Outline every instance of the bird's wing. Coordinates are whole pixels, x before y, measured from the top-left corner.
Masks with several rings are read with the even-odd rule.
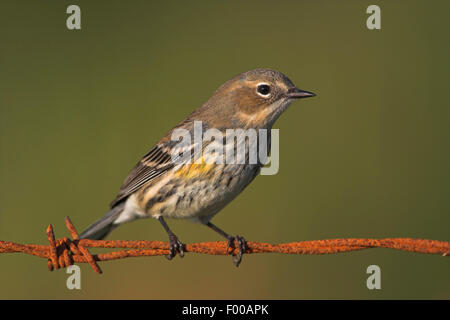
[[[119,192],[115,199],[111,202],[110,207],[112,208],[125,199],[140,188],[145,184],[160,176],[184,161],[195,161],[202,153],[202,148],[206,145],[200,141],[190,141],[190,136],[195,136],[194,129],[194,123],[189,116],[170,131],[159,141],[157,145],[148,152],[133,169],[128,176],[121,187]],[[189,133],[189,139],[183,143],[178,140],[172,140],[172,133],[179,127]],[[202,127],[202,132],[208,127],[203,122]],[[189,159],[182,158],[188,153]],[[198,143],[203,147],[198,150]],[[172,159],[172,154],[175,157]]]
[[[133,169],[128,176],[121,187],[119,192],[115,199],[111,202],[110,207],[112,208],[120,202],[136,191],[145,184],[163,174],[174,167],[175,163],[171,159],[172,144],[170,142],[162,144],[159,144],[152,148],[140,161]]]

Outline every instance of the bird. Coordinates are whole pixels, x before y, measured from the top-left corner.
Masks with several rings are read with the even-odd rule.
[[[216,232],[227,240],[227,252],[233,252],[233,262],[237,267],[241,262],[242,256],[248,248],[245,238],[239,235],[233,236],[224,231],[211,222],[212,218],[247,187],[260,172],[265,160],[249,161],[249,154],[256,143],[257,148],[265,142],[266,152],[270,150],[271,140],[270,133],[266,137],[257,135],[257,139],[249,139],[248,132],[258,130],[271,130],[274,123],[294,100],[316,96],[312,92],[300,89],[285,75],[273,69],[260,68],[238,74],[221,85],[203,105],[196,109],[161,138],[141,159],[131,171],[123,183],[115,199],[111,202],[109,211],[80,234],[80,239],[102,239],[118,226],[137,219],[153,217],[159,221],[169,236],[169,254],[165,256],[170,260],[177,255],[184,257],[185,246],[166,223],[166,218],[183,219],[201,223]],[[216,139],[187,139],[181,143],[180,132],[190,136],[198,134],[203,135],[212,131],[215,135]],[[235,161],[240,149],[246,151],[243,161]],[[225,154],[230,152],[234,157],[225,156],[225,161],[219,161],[224,159],[224,155],[219,153],[221,145]],[[233,139],[224,143],[225,138],[230,137],[230,132],[234,134]],[[182,162],[182,155],[187,156]],[[221,133],[223,138],[217,138]]]

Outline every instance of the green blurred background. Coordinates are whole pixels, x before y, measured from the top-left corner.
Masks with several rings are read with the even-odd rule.
[[[298,87],[318,93],[318,97],[294,103],[275,125],[280,129],[280,172],[274,176],[261,176],[212,220],[225,230],[255,241],[282,242],[343,237],[408,237],[449,240],[450,185],[449,30],[450,1],[243,1],[239,2],[199,1],[52,1],[2,1],[0,16],[0,239],[24,243],[46,243],[45,228],[52,222],[57,237],[68,236],[63,217],[69,215],[79,231],[104,214],[130,169],[166,131],[207,100],[219,85],[240,72],[259,67],[274,68],[286,74]],[[0,298],[52,299],[107,298],[166,299],[309,299],[450,298],[450,259],[439,256],[408,253],[383,248],[337,255],[307,256],[269,254],[245,256],[242,265],[235,269],[230,257],[189,254],[169,262],[162,257],[128,259],[102,263],[103,275],[94,274],[88,265],[82,265],[82,290],[67,290],[65,270],[48,273],[45,260],[20,254],[0,254]],[[131,223],[114,231],[108,239],[166,240],[166,233],[157,221],[149,219]],[[200,225],[182,221],[168,221],[183,242],[221,240],[215,233]],[[381,7],[382,29],[373,31],[366,29],[366,6],[376,3]],[[70,3],[81,6],[82,30],[66,30],[66,8]],[[366,267],[372,264],[381,266],[382,289],[371,291],[366,288]]]

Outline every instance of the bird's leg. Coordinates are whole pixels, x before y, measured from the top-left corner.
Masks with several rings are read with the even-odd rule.
[[[235,249],[235,240],[238,245],[239,250],[237,254],[233,256],[233,261],[237,268],[241,262],[243,253],[248,250],[248,248],[246,240],[242,237],[238,235],[234,236],[234,237],[228,234],[218,227],[210,222],[207,222],[205,225],[207,226],[224,237],[228,240],[227,248],[227,252],[228,252],[230,248]]]
[[[161,215],[160,217],[159,215],[158,219],[168,234],[169,235],[170,249],[170,254],[165,256],[168,260],[172,260],[176,255],[178,251],[180,256],[180,257],[184,257],[184,244],[178,240],[178,238],[170,229]]]

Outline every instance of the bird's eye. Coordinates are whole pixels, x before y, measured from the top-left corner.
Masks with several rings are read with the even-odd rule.
[[[268,97],[270,93],[270,86],[266,84],[259,84],[257,87],[257,93],[262,96],[264,97]]]

